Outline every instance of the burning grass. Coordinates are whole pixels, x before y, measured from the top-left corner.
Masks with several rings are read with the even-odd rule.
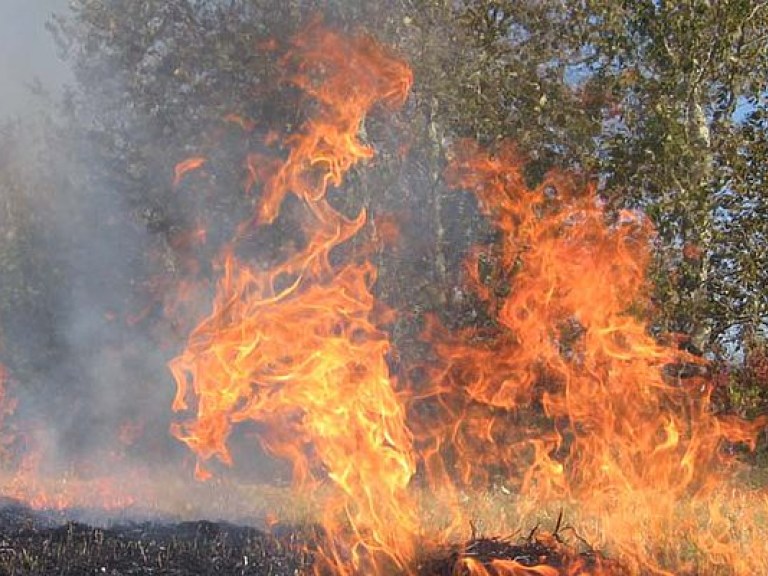
[[[145,522],[113,525],[109,527],[93,527],[77,522],[62,522],[62,513],[34,512],[20,505],[7,500],[0,509],[0,569],[5,574],[49,574],[72,575],[102,573],[128,575],[163,574],[190,574],[291,575],[312,573],[314,560],[312,550],[323,543],[323,533],[315,526],[294,527],[278,526],[269,533],[228,523],[201,521],[174,523]],[[521,570],[537,566],[549,566],[552,571],[539,574],[572,574],[576,567],[606,566],[606,561],[592,551],[576,552],[563,543],[557,528],[553,534],[532,532],[524,539],[476,537],[461,546],[428,551],[416,558],[413,566],[397,573],[436,576],[464,574],[469,566],[486,567],[491,575],[499,566],[516,567]]]
[[[673,574],[677,576],[712,576],[761,573],[768,550],[768,503],[764,492],[728,489],[727,515],[715,520],[706,506],[682,502],[672,517],[654,520],[651,511],[634,510],[635,518],[628,518],[629,510],[616,510],[613,516],[590,516],[573,503],[555,502],[533,509],[530,504],[501,485],[492,490],[462,494],[459,513],[470,520],[463,536],[450,543],[432,538],[454,522],[452,516],[438,514],[439,497],[426,491],[412,495],[419,504],[417,513],[426,531],[418,552],[406,566],[383,572],[394,576],[493,575],[524,575],[553,576],[581,574],[608,576]],[[0,509],[0,572],[10,574],[181,574],[204,573],[239,574],[337,574],[323,562],[328,535],[315,521],[323,516],[317,500],[310,509],[287,488],[231,484],[228,490],[239,503],[244,524],[190,520],[196,517],[216,517],[210,508],[178,512],[178,503],[166,502],[167,510],[139,511],[70,510],[36,511],[8,500]],[[642,547],[655,564],[639,566],[620,560],[630,523],[636,547]],[[286,515],[270,519],[271,527],[255,519],[265,510],[281,511]],[[711,556],[714,544],[729,548],[718,566]],[[660,521],[668,532],[661,539],[653,528]],[[742,555],[741,564],[734,565],[730,559],[737,553]],[[202,492],[186,492],[192,503]],[[261,529],[248,527],[248,516]],[[222,500],[212,506],[224,510]],[[667,572],[654,566],[668,566]],[[528,515],[519,515],[527,507]]]
[[[344,574],[387,574],[408,571],[424,546],[434,551],[449,542],[471,541],[450,555],[467,574],[618,573],[613,564],[600,565],[599,555],[574,553],[558,537],[532,538],[520,545],[496,538],[476,539],[466,531],[472,520],[462,505],[463,495],[488,488],[494,477],[502,478],[518,496],[513,521],[528,520],[555,502],[578,511],[574,518],[595,519],[594,530],[583,530],[583,539],[610,553],[629,574],[664,574],[666,569],[711,573],[723,565],[739,575],[765,571],[765,561],[746,557],[731,519],[728,481],[738,464],[728,446],[753,445],[764,420],[751,422],[713,412],[706,370],[669,373],[668,366],[701,366],[704,361],[650,336],[647,318],[652,313],[646,274],[654,238],[652,223],[640,212],[611,212],[599,201],[594,184],[563,173],[549,173],[539,185],[529,188],[523,175],[525,161],[507,141],[488,151],[471,142],[457,142],[444,178],[452,187],[473,192],[500,241],[487,251],[498,272],[490,279],[481,273],[479,247],[466,262],[469,286],[488,309],[490,326],[448,330],[436,316],[429,319],[422,338],[434,351],[426,366],[394,376],[388,362],[392,349],[386,327],[398,313],[383,310],[373,291],[377,273],[365,248],[350,255],[344,245],[364,235],[367,212],[349,218],[328,198],[330,189],[342,190],[346,172],[375,154],[360,131],[368,113],[404,103],[413,78],[407,64],[365,36],[347,38],[315,25],[293,39],[283,61],[286,83],[306,95],[309,113],[303,125],[277,143],[283,150],[248,186],[260,192],[257,211],[243,223],[219,260],[220,277],[210,313],[191,332],[185,350],[169,364],[177,385],[172,433],[196,454],[198,479],[211,478],[214,463],[235,464],[228,442],[235,427],[247,421],[258,427],[262,450],[293,465],[294,489],[305,494],[324,488],[318,520],[326,535],[316,551],[314,571]],[[241,238],[254,228],[275,224],[288,196],[300,207],[304,240],[276,262],[258,267],[238,254]],[[523,565],[514,555],[529,548],[542,566]],[[419,484],[434,506],[425,506],[413,484]],[[431,509],[439,521],[431,524],[419,511]],[[689,558],[687,543],[704,559]],[[754,528],[756,519],[740,518]]]
[[[492,537],[476,538],[427,560],[417,568],[417,575],[422,576],[449,576],[477,574],[492,576],[499,574],[510,574],[551,576],[598,573],[620,576],[626,573],[618,563],[612,562],[591,550],[580,552],[566,546],[556,537],[548,534],[538,535],[533,532],[526,539],[519,539]]]

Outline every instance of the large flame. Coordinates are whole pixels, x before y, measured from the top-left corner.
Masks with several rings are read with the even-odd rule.
[[[467,402],[510,410],[539,404],[553,426],[548,435],[535,428],[535,438],[522,438],[534,448],[536,459],[523,478],[525,494],[535,492],[539,499],[587,494],[590,498],[651,486],[673,501],[691,488],[702,494],[711,488],[715,461],[723,460],[718,448],[723,441],[752,443],[758,426],[714,416],[710,404],[711,384],[700,378],[681,379],[675,376],[684,367],[693,368],[701,360],[655,341],[642,317],[648,312],[646,269],[649,261],[653,229],[641,214],[627,211],[606,215],[591,187],[578,187],[571,179],[553,174],[533,191],[524,185],[521,164],[510,147],[493,158],[468,145],[459,150],[448,175],[456,186],[473,190],[503,236],[493,266],[503,272],[496,280],[480,277],[480,263],[474,260],[468,269],[477,289],[495,310],[496,330],[483,341],[475,331],[438,337],[437,348],[445,363],[437,379],[449,382],[448,390],[462,390]],[[493,449],[480,451],[488,461],[464,454],[461,460],[483,475],[491,465],[520,462],[513,445],[492,441]],[[493,441],[493,422],[487,421],[484,436]]]
[[[198,411],[195,418],[174,426],[173,432],[200,456],[199,477],[208,475],[201,463],[215,457],[225,463],[232,462],[227,442],[233,423],[247,421],[260,422],[265,450],[293,462],[295,483],[304,490],[316,488],[327,478],[332,484],[323,522],[332,542],[340,531],[357,534],[357,541],[342,559],[333,547],[326,549],[330,564],[360,570],[382,553],[401,567],[412,554],[409,543],[418,524],[412,508],[404,504],[415,464],[403,406],[397,398],[385,358],[390,347],[386,336],[372,324],[374,269],[365,262],[334,267],[329,259],[332,251],[359,231],[366,221],[365,212],[349,220],[325,199],[329,186],[339,186],[346,171],[374,153],[358,136],[365,115],[376,103],[395,104],[402,102],[412,81],[409,68],[365,37],[347,39],[315,26],[297,38],[285,62],[294,69],[288,80],[310,97],[315,110],[300,132],[285,140],[288,156],[264,184],[257,223],[270,223],[278,217],[285,195],[295,194],[307,209],[305,246],[271,269],[259,269],[237,259],[232,250],[226,255],[212,314],[195,329],[183,354],[170,364],[179,388],[173,409],[184,410],[192,398]],[[247,233],[251,220],[241,227],[240,234]]]
[[[348,219],[327,200],[329,188],[342,186],[345,172],[374,153],[358,134],[365,117],[376,104],[402,104],[412,80],[408,66],[366,37],[347,38],[314,25],[297,37],[283,61],[288,81],[306,95],[310,114],[300,130],[279,142],[288,153],[282,160],[255,152],[246,159],[247,188],[261,187],[258,212],[242,224],[219,262],[220,277],[211,313],[192,331],[185,350],[170,365],[178,387],[173,409],[185,414],[171,431],[198,455],[198,478],[210,477],[213,460],[232,464],[229,440],[235,424],[253,422],[265,451],[292,462],[296,488],[323,495],[322,523],[327,535],[317,570],[362,574],[412,570],[418,543],[431,533],[441,540],[465,537],[470,521],[461,504],[465,494],[500,482],[520,493],[515,511],[524,519],[553,505],[565,506],[583,521],[582,536],[615,555],[629,573],[665,574],[666,568],[707,574],[723,566],[736,575],[766,571],[765,530],[746,510],[765,501],[758,495],[728,491],[735,443],[752,446],[761,422],[749,423],[713,414],[703,362],[653,338],[645,321],[651,311],[645,274],[653,243],[653,229],[642,213],[606,213],[592,187],[557,173],[532,190],[524,184],[521,160],[510,145],[491,155],[468,143],[458,146],[446,177],[454,187],[473,191],[501,237],[498,247],[476,251],[467,268],[472,285],[489,310],[488,328],[449,331],[433,318],[425,332],[439,359],[408,382],[396,382],[388,368],[389,339],[375,322],[379,311],[371,291],[376,271],[364,257],[351,258],[343,244],[362,230],[367,214]],[[275,222],[288,195],[296,196],[304,210],[303,243],[276,264],[256,265],[242,255],[240,242],[255,227]],[[562,570],[499,559],[487,564],[465,554],[456,565],[456,574],[614,574],[612,567],[574,561]],[[751,533],[743,538],[726,514],[738,509]],[[176,181],[206,161],[197,157],[177,167]]]
[[[447,485],[487,485],[494,477],[515,485],[521,496],[518,511],[523,515],[555,501],[572,505],[584,519],[591,516],[596,527],[589,539],[595,545],[612,549],[631,573],[664,573],[663,564],[685,567],[683,543],[695,542],[697,567],[709,571],[723,563],[741,575],[766,567],[765,547],[750,538],[745,541],[724,519],[721,510],[733,496],[726,483],[734,468],[733,444],[753,445],[763,420],[752,423],[714,414],[710,399],[712,384],[703,378],[702,360],[654,340],[644,319],[650,310],[649,289],[645,274],[653,244],[653,229],[643,214],[626,211],[613,214],[605,211],[591,186],[578,186],[574,179],[554,173],[533,190],[524,184],[523,164],[512,146],[503,146],[495,156],[484,152],[470,142],[459,146],[446,176],[455,187],[471,190],[502,236],[492,253],[477,254],[467,267],[475,289],[491,310],[493,324],[484,334],[474,329],[452,334],[434,324],[428,332],[442,361],[430,372],[431,381],[412,399],[411,420],[434,489]],[[742,521],[753,529],[755,525],[746,515]],[[424,403],[441,408],[427,411]]]

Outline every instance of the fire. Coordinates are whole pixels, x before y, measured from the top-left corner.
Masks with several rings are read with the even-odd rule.
[[[606,530],[591,537],[592,544],[617,550],[631,573],[667,573],[655,559],[666,546],[698,538],[707,563],[750,567],[737,574],[764,570],[764,559],[744,564],[745,552],[736,545],[718,546],[703,544],[697,523],[678,519],[680,515],[705,516],[727,533],[720,511],[736,461],[723,448],[740,442],[751,447],[765,421],[747,422],[714,414],[710,400],[713,385],[702,378],[677,378],[675,367],[695,365],[703,360],[656,342],[643,319],[650,307],[646,274],[654,231],[642,213],[606,213],[591,186],[578,186],[573,178],[554,173],[532,190],[523,181],[522,162],[511,145],[492,156],[469,142],[460,146],[446,176],[454,186],[475,191],[481,207],[503,235],[492,260],[498,276],[481,275],[482,261],[478,253],[467,268],[475,289],[495,314],[496,328],[488,335],[470,329],[453,335],[434,324],[428,332],[442,360],[424,390],[413,400],[411,424],[427,461],[432,486],[488,484],[493,476],[515,484],[521,498],[520,514],[546,506],[547,502],[564,502],[602,523]],[[442,417],[431,421],[419,417],[426,402],[442,408]],[[540,409],[546,418],[535,418]]]
[[[55,477],[45,470],[46,463],[52,460],[51,449],[45,442],[45,427],[41,424],[28,421],[14,422],[19,403],[11,388],[11,379],[6,368],[0,363],[0,472],[0,484],[3,496],[21,501],[34,509],[49,510],[62,510],[88,506],[105,510],[124,510],[137,502],[131,488],[139,483],[138,476],[126,475],[121,481],[112,476],[96,476],[85,480],[69,471]]]
[[[475,190],[483,208],[504,235],[495,265],[507,273],[495,287],[479,276],[477,262],[470,266],[470,274],[479,292],[497,312],[498,332],[481,346],[466,345],[478,335],[465,332],[438,342],[437,347],[444,360],[444,374],[435,377],[451,381],[452,389],[462,389],[468,402],[509,411],[539,403],[554,426],[545,436],[534,430],[535,437],[521,440],[535,450],[535,461],[522,479],[524,493],[536,492],[538,498],[609,494],[622,490],[653,486],[674,499],[693,486],[701,493],[709,489],[706,479],[722,439],[740,443],[754,436],[754,427],[718,420],[709,409],[709,385],[704,382],[684,382],[665,377],[665,367],[700,360],[656,343],[639,317],[647,308],[645,270],[649,261],[652,229],[643,215],[626,212],[608,217],[598,203],[593,190],[580,188],[562,176],[553,175],[533,191],[522,183],[521,164],[510,149],[493,158],[471,149],[460,150],[448,176],[456,185]],[[487,454],[490,462],[478,462],[477,456],[464,459],[478,470],[466,470],[467,479],[485,472],[486,466],[519,462],[515,444],[500,444]],[[488,421],[487,439],[491,441],[503,424]],[[551,458],[565,450],[565,457]]]
[[[139,473],[127,473],[122,477],[103,475],[85,478],[71,470],[54,475],[45,470],[45,462],[50,456],[47,451],[39,447],[31,447],[21,460],[17,469],[9,478],[3,487],[3,492],[5,496],[21,501],[33,509],[51,511],[64,511],[79,508],[106,511],[125,511],[139,502],[138,491],[144,492],[140,498],[145,499],[146,491],[142,477]],[[141,485],[141,490],[136,489]]]
[[[300,133],[285,139],[288,155],[263,184],[257,222],[265,226],[274,221],[287,194],[294,194],[306,207],[306,246],[271,269],[262,270],[236,257],[234,244],[225,254],[212,313],[191,333],[186,350],[170,364],[178,389],[173,408],[179,412],[195,406],[197,416],[174,425],[171,432],[199,455],[198,478],[210,476],[204,464],[213,458],[230,465],[232,458],[226,443],[234,424],[245,421],[258,422],[263,446],[268,452],[293,462],[295,484],[303,490],[315,490],[328,481],[332,487],[322,522],[332,542],[354,533],[357,540],[347,549],[327,547],[327,562],[341,571],[370,569],[384,561],[403,567],[413,554],[412,541],[418,524],[406,490],[416,467],[402,405],[385,361],[390,348],[386,335],[374,325],[375,304],[371,290],[376,271],[366,261],[335,267],[330,262],[331,252],[357,233],[367,221],[365,212],[349,220],[326,200],[328,188],[341,185],[345,173],[354,165],[373,156],[373,150],[357,136],[365,116],[377,104],[397,105],[404,100],[411,82],[410,69],[366,37],[346,38],[314,26],[297,39],[284,63],[300,62],[286,80],[302,90],[317,108]],[[250,178],[259,176],[255,155],[248,160]],[[252,222],[241,225],[240,233],[246,233]]]
[[[239,126],[243,131],[247,132],[251,132],[255,129],[255,124],[252,120],[248,118],[234,113],[231,113],[224,116],[223,121]]]
[[[206,157],[198,156],[193,156],[180,162],[175,166],[174,173],[174,186],[178,186],[181,182],[187,173],[200,169],[207,161]]]
[[[593,184],[556,172],[533,188],[523,178],[524,159],[506,142],[489,152],[468,141],[457,144],[444,177],[452,188],[472,191],[500,238],[496,245],[475,248],[465,266],[469,285],[488,311],[485,326],[450,330],[435,316],[428,319],[422,336],[433,348],[432,360],[396,378],[389,362],[396,355],[385,328],[396,314],[373,297],[377,271],[368,258],[377,250],[406,251],[400,228],[407,215],[345,216],[328,197],[332,189],[342,189],[349,170],[374,158],[374,148],[360,136],[366,117],[381,108],[397,108],[407,99],[413,78],[409,66],[366,36],[346,37],[314,24],[293,40],[281,62],[287,83],[301,93],[308,113],[298,131],[287,135],[265,127],[261,144],[243,160],[244,189],[258,207],[238,228],[213,265],[218,275],[211,311],[190,332],[184,351],[169,364],[176,384],[171,432],[195,453],[197,479],[209,480],[220,466],[235,463],[231,443],[235,428],[250,425],[265,452],[291,463],[295,490],[320,502],[317,574],[425,574],[420,548],[453,548],[451,573],[482,576],[768,573],[768,496],[736,486],[737,446],[752,448],[765,419],[749,422],[714,412],[705,361],[677,348],[684,336],[653,337],[646,319],[653,314],[647,271],[655,239],[653,227],[641,212],[608,210],[599,200]],[[120,510],[157,501],[160,493],[148,470],[124,461],[148,433],[141,418],[115,422],[116,451],[103,453],[102,467],[61,466],[43,425],[9,426],[17,407],[0,364],[0,450],[3,493],[39,508],[60,510],[81,506]],[[159,301],[182,333],[211,290],[201,258],[219,242],[202,219],[168,236],[181,273],[172,296],[167,278],[147,287],[156,301],[125,321],[130,325],[149,316]],[[279,220],[291,195],[291,216],[301,221],[302,238],[266,263],[249,254],[255,229],[262,233]],[[474,520],[494,517],[493,529],[509,534],[560,509],[554,533],[533,531],[523,554],[509,558],[494,554],[506,541],[476,538]],[[213,492],[227,492],[238,504],[246,492],[218,480],[208,493],[179,482],[166,490],[204,501]],[[175,187],[209,160],[195,155],[174,166]],[[255,142],[259,123],[231,113],[222,118]],[[371,244],[354,253],[348,241],[364,234]],[[607,555],[578,552],[578,542],[587,542]],[[701,258],[695,247],[685,247],[686,259]],[[266,524],[277,525],[279,516],[268,511]],[[563,510],[573,526],[561,526]]]
[[[532,190],[523,182],[523,161],[509,144],[490,154],[467,142],[458,146],[445,178],[456,188],[472,190],[502,239],[496,248],[477,249],[467,266],[469,281],[493,318],[489,328],[449,331],[432,317],[424,333],[439,359],[419,377],[398,383],[387,366],[392,347],[379,323],[386,317],[371,292],[377,272],[363,254],[338,263],[339,249],[366,225],[366,212],[349,219],[327,200],[328,189],[342,186],[346,172],[375,153],[358,135],[367,114],[378,105],[398,106],[406,99],[412,80],[408,66],[366,37],[346,38],[315,24],[293,40],[283,62],[288,82],[305,94],[311,113],[299,132],[283,137],[268,133],[264,146],[281,145],[286,157],[253,152],[246,158],[246,190],[259,198],[257,213],[244,222],[218,261],[219,278],[211,312],[193,330],[182,353],[169,364],[178,389],[172,408],[180,415],[171,432],[197,455],[197,478],[210,479],[215,462],[233,464],[229,440],[235,427],[250,422],[266,452],[291,462],[296,489],[323,495],[322,525],[326,533],[317,569],[346,574],[413,572],[418,543],[462,538],[471,522],[461,505],[464,494],[502,482],[520,494],[516,512],[524,519],[554,503],[577,511],[587,541],[614,554],[624,568],[573,558],[561,570],[547,564],[498,559],[486,564],[468,554],[460,555],[455,571],[462,574],[671,574],[666,567],[700,573],[725,565],[736,575],[765,572],[768,553],[749,558],[749,548],[762,546],[756,537],[740,538],[725,511],[736,499],[729,485],[736,463],[729,448],[738,443],[752,447],[764,421],[748,422],[714,414],[710,399],[713,385],[701,376],[682,378],[680,368],[702,366],[702,360],[652,338],[645,319],[652,312],[646,275],[654,239],[653,227],[640,212],[607,212],[591,186],[564,174],[552,174]],[[242,255],[240,242],[256,226],[266,227],[276,221],[289,194],[302,205],[304,241],[275,264],[256,264]],[[418,489],[422,484],[448,519],[428,527]],[[738,510],[755,535],[765,534],[747,513],[755,496],[745,494]],[[397,229],[382,221],[378,245],[391,246]],[[687,558],[680,541],[696,547],[697,558]],[[177,180],[192,167],[176,169]]]

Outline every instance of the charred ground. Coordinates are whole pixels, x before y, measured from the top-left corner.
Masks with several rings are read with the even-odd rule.
[[[270,532],[224,522],[196,521],[174,522],[128,522],[100,527],[65,519],[84,515],[85,511],[49,512],[34,511],[17,502],[5,500],[0,508],[0,573],[10,575],[48,575],[73,576],[103,574],[115,576],[217,574],[288,576],[311,573],[315,562],[312,550],[323,537],[322,530],[315,526],[276,526]],[[558,574],[571,574],[600,567],[618,576],[625,573],[619,564],[610,561],[584,543],[580,551],[565,545],[557,531],[553,534],[535,529],[525,536],[508,538],[476,536],[466,542],[437,549],[427,548],[415,561],[408,573],[424,576],[451,576],[470,573],[468,566],[483,566],[495,575],[494,564],[505,563],[514,564],[521,570],[551,568]]]
[[[7,503],[0,511],[0,570],[3,574],[70,575],[101,574],[120,575],[147,575],[224,574],[288,576],[305,572],[311,564],[311,555],[301,551],[300,541],[308,539],[308,534],[302,535],[298,529],[278,535],[271,535],[253,528],[205,521],[174,523],[134,523],[104,527],[95,527],[81,523],[64,521],[61,516],[54,516],[34,512],[17,503]]]

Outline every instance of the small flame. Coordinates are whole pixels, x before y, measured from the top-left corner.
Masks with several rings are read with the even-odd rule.
[[[242,116],[238,114],[231,113],[224,116],[223,120],[228,123],[234,124],[240,127],[243,131],[248,132],[252,132],[255,128],[256,125],[254,121],[246,117]]]
[[[175,166],[173,183],[175,187],[178,187],[187,173],[200,169],[207,161],[206,157],[199,156],[193,156],[180,162]]]

